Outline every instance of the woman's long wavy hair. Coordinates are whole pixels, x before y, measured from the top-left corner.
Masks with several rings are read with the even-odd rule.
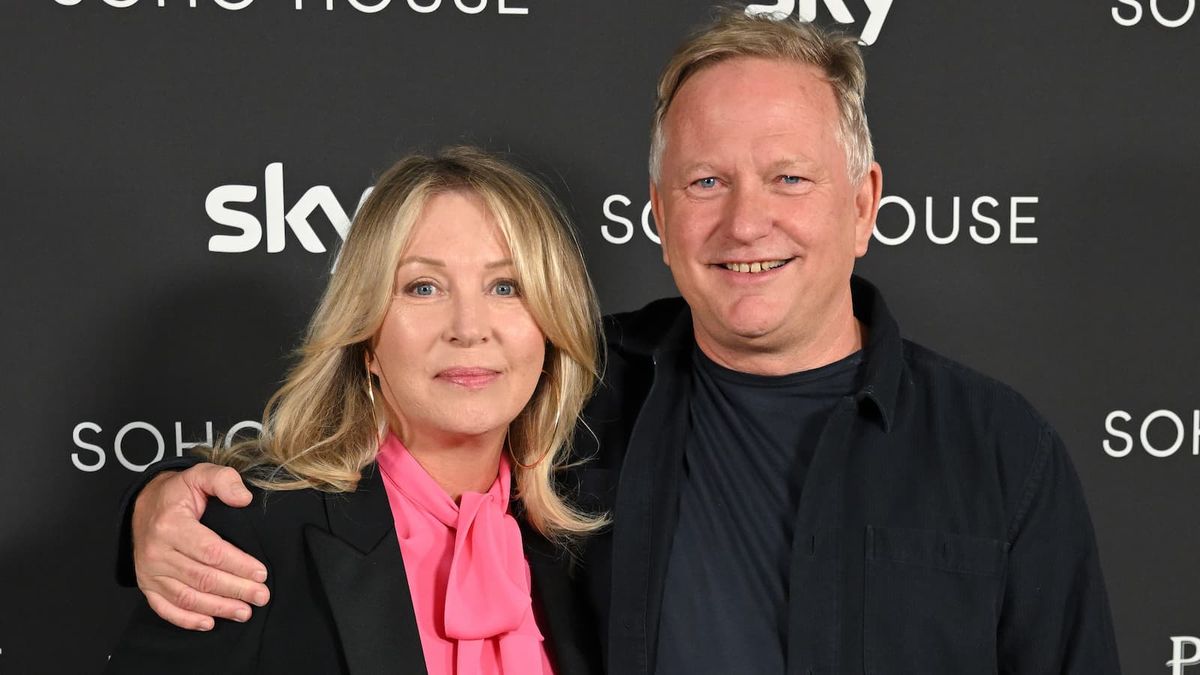
[[[548,342],[544,372],[529,402],[510,426],[507,443],[513,462],[516,491],[527,519],[542,535],[562,541],[601,528],[607,521],[604,515],[588,515],[572,507],[555,489],[555,475],[569,461],[575,424],[598,379],[599,307],[578,246],[561,206],[539,182],[507,163],[473,147],[453,147],[434,156],[410,155],[385,171],[355,217],[326,290],[297,352],[297,363],[265,407],[260,437],[210,451],[211,460],[235,467],[261,488],[276,490],[312,488],[332,492],[354,491],[363,469],[377,458],[381,428],[377,420],[389,419],[383,395],[369,395],[380,383],[366,371],[365,360],[394,296],[395,271],[426,203],[435,194],[461,190],[477,194],[487,205],[508,245],[526,306]]]

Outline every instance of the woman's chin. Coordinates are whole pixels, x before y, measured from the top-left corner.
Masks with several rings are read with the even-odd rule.
[[[468,409],[464,409],[444,416],[440,419],[429,420],[425,427],[426,435],[443,439],[448,442],[465,442],[472,439],[503,438],[513,417],[498,415],[493,411],[490,415]]]

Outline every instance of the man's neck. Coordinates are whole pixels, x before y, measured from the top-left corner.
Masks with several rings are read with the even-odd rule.
[[[830,320],[820,322],[821,329],[807,335],[781,341],[777,344],[735,339],[723,342],[716,340],[694,323],[694,333],[697,344],[705,355],[717,364],[729,369],[750,374],[776,376],[811,370],[836,362],[862,349],[866,342],[866,327],[854,317],[852,305],[847,305],[844,310]]]

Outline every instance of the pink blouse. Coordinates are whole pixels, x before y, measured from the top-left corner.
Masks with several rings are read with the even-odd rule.
[[[412,456],[395,436],[390,434],[380,448],[378,460],[393,516],[429,675],[554,675],[532,608],[530,570],[524,555],[518,523],[508,512],[511,478],[508,461],[502,456],[497,479],[486,493],[464,492],[458,505]]]

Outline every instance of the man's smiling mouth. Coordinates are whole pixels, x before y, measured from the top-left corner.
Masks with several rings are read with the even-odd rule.
[[[776,269],[785,265],[793,259],[789,258],[776,260],[756,261],[748,263],[744,262],[738,262],[724,263],[719,266],[734,272],[755,274]]]

